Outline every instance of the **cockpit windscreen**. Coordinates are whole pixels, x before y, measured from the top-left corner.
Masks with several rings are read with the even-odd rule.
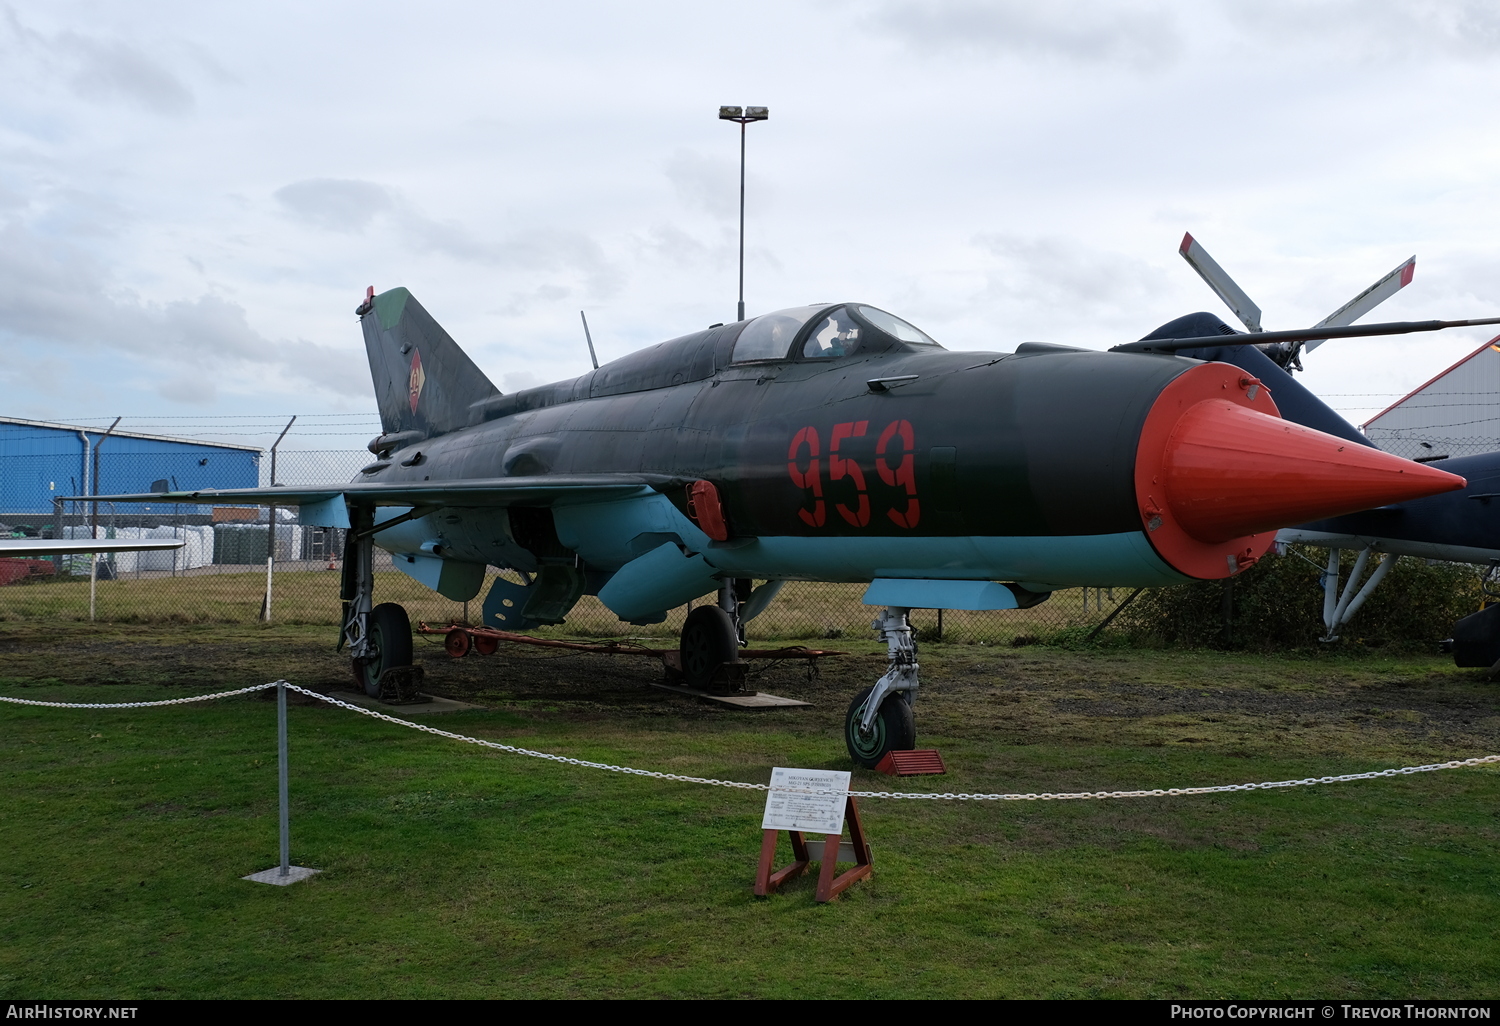
[[[746,325],[734,345],[732,360],[735,364],[788,359],[799,354],[801,359],[834,359],[859,353],[872,354],[907,345],[941,348],[933,339],[911,324],[880,309],[864,305],[829,306],[820,304],[777,311],[759,316]],[[803,340],[796,355],[790,349],[799,337]]]
[[[899,341],[911,344],[941,347],[936,341],[911,324],[885,311],[866,305],[858,305],[853,308],[861,317]]]
[[[757,317],[744,327],[735,344],[732,358],[734,363],[787,359],[794,338],[805,323],[823,307],[809,306],[778,311]]]

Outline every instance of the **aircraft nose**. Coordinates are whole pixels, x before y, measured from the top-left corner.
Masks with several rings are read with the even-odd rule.
[[[1143,424],[1136,460],[1136,490],[1142,522],[1155,552],[1181,573],[1207,579],[1230,577],[1254,563],[1271,546],[1278,528],[1464,488],[1465,479],[1429,465],[1418,464],[1352,441],[1283,420],[1261,382],[1225,364],[1203,364],[1179,376],[1162,391]]]
[[[1319,519],[1463,488],[1467,482],[1461,477],[1222,400],[1198,402],[1183,414],[1168,442],[1163,462],[1166,505],[1186,532],[1197,540],[1214,543]]]

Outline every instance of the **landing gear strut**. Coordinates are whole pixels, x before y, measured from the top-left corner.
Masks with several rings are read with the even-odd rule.
[[[912,750],[915,746],[916,736],[913,706],[919,685],[918,676],[917,649],[906,608],[886,607],[872,624],[888,645],[888,670],[874,686],[859,693],[847,710],[845,727],[846,743],[851,759],[860,766],[873,769],[889,751]]]
[[[412,666],[412,634],[409,619],[403,607],[392,602],[372,607],[374,508],[367,506],[351,507],[351,527],[347,536],[341,596],[344,608],[344,619],[339,648],[349,648],[355,682],[369,697],[381,698],[383,690],[393,691],[387,698],[411,698],[412,674],[407,674],[399,680],[386,676],[389,670]]]

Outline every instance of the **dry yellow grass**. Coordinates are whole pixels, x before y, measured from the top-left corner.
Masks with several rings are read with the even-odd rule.
[[[128,578],[97,583],[97,619],[103,622],[246,623],[259,620],[264,594],[265,572],[251,569],[245,572],[195,574],[190,576]],[[769,608],[747,627],[751,640],[825,640],[867,637],[874,609],[861,603],[864,585],[793,582],[787,585]],[[1021,635],[1039,635],[1100,620],[1092,592],[1086,609],[1083,589],[1071,589],[1032,609],[1001,612],[945,612],[942,631],[945,640],[1002,643]],[[272,619],[281,623],[338,625],[340,614],[338,571],[279,571],[274,577]],[[88,620],[89,588],[87,579],[68,578],[0,588],[0,620]],[[375,600],[405,605],[414,623],[480,622],[480,599],[464,604],[443,598],[399,572],[376,573]],[[680,630],[689,605],[671,611],[664,623],[642,627],[622,623],[593,596],[584,596],[562,626],[546,629],[546,633],[565,636],[673,638]],[[935,637],[939,620],[936,611],[920,610],[912,615],[924,637]],[[1114,606],[1106,597],[1105,610]]]

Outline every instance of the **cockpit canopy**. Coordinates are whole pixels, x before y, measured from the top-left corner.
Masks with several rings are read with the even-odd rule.
[[[885,311],[863,304],[828,305],[821,304],[782,310],[762,315],[750,321],[741,332],[734,346],[732,363],[743,363],[788,360],[822,360],[918,347],[942,348],[935,341],[913,325]]]

